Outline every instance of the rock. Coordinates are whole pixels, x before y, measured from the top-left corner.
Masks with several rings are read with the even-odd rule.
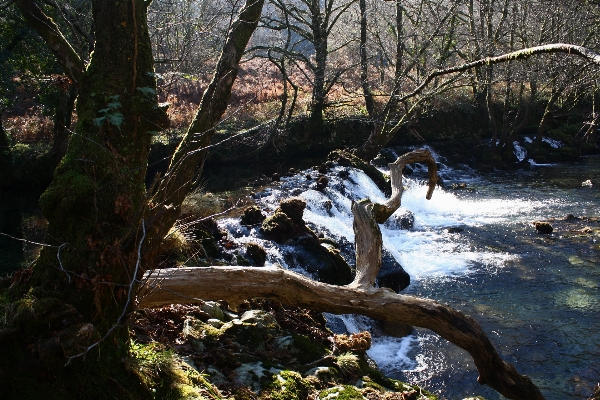
[[[254,391],[258,392],[261,388],[260,382],[261,378],[279,373],[281,370],[273,368],[265,369],[261,361],[252,363],[243,364],[234,370],[235,376],[234,381],[236,385],[243,386],[250,386]]]
[[[288,173],[289,175],[293,175],[297,173],[296,169],[292,167],[290,169],[289,167]]]
[[[273,182],[277,182],[280,181],[281,175],[278,173],[274,173],[272,176],[272,180]]]
[[[388,161],[382,154],[379,154],[370,162],[374,165],[378,167],[385,167],[387,166],[389,162]]]
[[[312,180],[312,176],[310,174],[306,174],[305,178],[308,180]]]
[[[222,327],[224,323],[224,322],[218,319],[212,318],[211,318],[206,321],[207,324],[212,326],[218,329]]]
[[[279,243],[283,243],[294,236],[294,223],[283,211],[276,211],[274,214],[264,220],[261,226],[261,231],[266,237]]]
[[[316,189],[320,191],[323,191],[327,186],[329,182],[329,179],[324,175],[323,175],[319,177],[316,184]]]
[[[210,377],[210,381],[213,385],[218,386],[224,384],[228,382],[227,378],[217,369],[213,366],[208,366],[205,370],[205,371]]]
[[[347,169],[343,169],[338,172],[338,176],[344,180],[349,178],[350,174],[348,170]]]
[[[411,325],[399,322],[383,321],[379,321],[380,327],[383,333],[388,336],[400,338],[405,337],[411,334],[414,329]]]
[[[384,224],[385,227],[389,229],[398,230],[402,229],[405,230],[409,230],[413,229],[414,225],[415,217],[411,211],[401,207],[397,210],[388,218]]]
[[[205,312],[211,316],[212,317],[218,320],[222,321],[226,320],[223,312],[218,303],[213,301],[207,301],[201,305],[201,310]]]
[[[244,313],[240,319],[244,323],[249,323],[254,325],[259,328],[276,329],[280,328],[278,323],[273,315],[263,310],[249,310]]]
[[[325,165],[321,165],[317,167],[317,171],[321,174],[326,174],[328,170],[326,166]]]
[[[331,169],[335,167],[335,163],[331,161],[326,161],[324,165],[327,167],[325,168]]]
[[[534,225],[537,232],[537,233],[542,234],[548,234],[552,233],[553,229],[552,225],[548,222],[538,221],[534,221],[533,224]]]
[[[315,279],[321,282],[337,285],[344,285],[352,282],[352,270],[337,249],[320,244],[318,239],[307,238],[299,241],[292,252],[285,253],[284,257],[287,264],[292,269],[296,266],[303,268],[309,273],[313,275]]]
[[[304,225],[303,217],[303,213],[306,207],[306,202],[300,199],[296,198],[292,198],[281,201],[279,208],[282,212],[286,214],[294,223]]]
[[[451,188],[454,190],[463,190],[467,188],[467,187],[466,183],[458,183],[460,184],[455,183],[451,185]]]
[[[292,345],[294,344],[294,340],[292,336],[283,336],[275,339],[273,346],[274,350],[278,351],[287,352],[293,352],[296,348]]]
[[[447,227],[449,228],[445,228],[445,231],[452,234],[464,232],[464,228],[458,227]]]
[[[564,218],[565,221],[575,221],[580,220],[580,218],[575,216],[572,214],[567,214]]]
[[[266,251],[259,245],[251,242],[246,244],[246,254],[256,265],[260,266],[264,266],[266,261],[267,255]]]
[[[262,222],[266,218],[259,207],[255,205],[246,208],[241,218],[241,225],[256,225]]]
[[[349,159],[343,156],[341,156],[336,159],[338,165],[344,167],[349,167],[352,165],[352,161]]]
[[[400,292],[410,285],[410,276],[395,259],[387,249],[383,249],[382,254],[382,266],[377,276],[377,282],[380,287],[385,287],[391,289],[397,293]]]

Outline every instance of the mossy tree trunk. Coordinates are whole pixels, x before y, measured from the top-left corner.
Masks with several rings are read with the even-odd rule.
[[[46,244],[35,264],[26,275],[20,275],[13,286],[14,295],[28,291],[16,304],[27,303],[34,317],[24,326],[17,314],[12,322],[17,333],[23,331],[19,340],[27,340],[21,345],[35,350],[41,364],[61,366],[70,358],[80,359],[90,350],[102,347],[94,361],[111,360],[118,363],[121,344],[127,341],[127,329],[117,327],[126,313],[133,308],[132,294],[135,280],[142,276],[145,267],[143,255],[145,231],[142,217],[146,204],[145,175],[152,134],[168,125],[167,114],[158,107],[151,46],[146,17],[148,2],[143,0],[93,0],[92,5],[96,43],[90,63],[85,69],[51,20],[30,0],[17,0],[17,4],[25,17],[54,51],[79,91],[77,103],[77,123],[66,153],[54,172],[52,183],[40,198],[40,205],[48,223]],[[47,353],[40,350],[47,343],[54,343],[60,351]],[[58,322],[51,316],[63,314],[64,318]],[[117,333],[106,340],[98,341],[110,333]],[[0,341],[4,345],[11,342]]]

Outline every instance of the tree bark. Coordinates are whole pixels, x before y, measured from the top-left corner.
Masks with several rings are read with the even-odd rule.
[[[396,294],[389,290],[374,288],[375,278],[381,266],[382,252],[382,240],[378,223],[384,223],[400,205],[403,190],[402,181],[402,170],[407,163],[426,162],[429,170],[429,187],[427,198],[431,198],[437,179],[436,163],[428,150],[418,150],[401,156],[391,165],[392,195],[384,204],[373,203],[366,199],[353,204],[357,273],[353,282],[345,286],[335,286],[317,282],[277,266],[254,268],[226,267],[186,268],[161,270],[147,277],[147,284],[139,294],[140,307],[150,307],[182,302],[192,302],[196,300],[225,300],[235,307],[247,298],[268,298],[280,301],[285,305],[339,314],[353,313],[360,314],[384,321],[399,322],[429,329],[470,353],[474,360],[480,374],[478,381],[482,384],[487,384],[508,398],[517,399],[543,399],[542,395],[528,377],[518,374],[513,366],[503,361],[477,322],[471,318],[451,308],[428,299]]]
[[[367,112],[370,118],[374,118],[376,114],[374,98],[368,81],[368,67],[367,44],[367,11],[366,0],[359,0],[360,16],[360,54],[361,74],[360,76],[364,99]]]
[[[42,38],[56,57],[64,71],[75,84],[79,86],[85,67],[85,65],[77,53],[62,34],[56,23],[41,10],[37,5],[34,0],[15,0],[15,3],[20,10],[23,16],[29,25],[38,32]]]
[[[201,173],[211,137],[215,134],[215,128],[227,108],[231,95],[232,87],[238,72],[239,63],[249,40],[257,26],[262,10],[264,0],[247,0],[238,18],[233,24],[230,30],[211,82],[205,91],[195,116],[187,132],[172,157],[169,168],[165,176],[160,182],[157,190],[150,202],[151,206],[146,214],[149,221],[149,238],[150,246],[154,248],[159,245],[179,215],[179,208],[192,186],[195,177]]]

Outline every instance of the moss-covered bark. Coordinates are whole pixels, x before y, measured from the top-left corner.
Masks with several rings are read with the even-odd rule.
[[[90,64],[78,77],[77,125],[70,141],[67,153],[54,172],[53,181],[40,199],[40,204],[49,224],[45,247],[33,268],[18,276],[13,289],[14,303],[4,310],[11,310],[0,323],[0,330],[14,329],[0,345],[13,348],[10,361],[17,366],[33,359],[39,368],[33,370],[53,374],[58,379],[66,378],[63,368],[68,358],[86,353],[90,345],[95,356],[75,357],[73,364],[85,363],[83,369],[89,369],[91,361],[97,368],[97,384],[110,382],[110,370],[119,366],[126,349],[127,330],[123,328],[112,330],[126,310],[134,307],[130,296],[130,282],[144,272],[145,260],[138,257],[143,248],[142,213],[146,205],[144,180],[152,132],[162,129],[168,121],[165,113],[158,108],[150,40],[146,18],[146,0],[94,0],[93,5],[96,45]],[[110,332],[117,333],[96,346],[97,342]],[[72,398],[87,398],[84,393],[72,392]],[[11,385],[9,392],[19,394],[19,388]],[[11,372],[3,368],[1,372],[12,380]]]

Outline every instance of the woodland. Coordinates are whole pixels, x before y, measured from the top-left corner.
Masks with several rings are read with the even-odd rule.
[[[380,227],[401,205],[404,166],[418,162],[428,166],[430,199],[438,182],[436,162],[427,149],[408,152],[389,164],[390,176],[382,176],[368,163],[390,144],[443,143],[448,156],[484,171],[516,167],[512,144],[519,135],[533,135],[529,150],[539,160],[570,160],[598,152],[600,42],[600,7],[593,1],[429,0],[224,0],[0,0],[0,193],[34,191],[45,220],[39,253],[33,262],[2,277],[0,287],[0,377],[3,399],[151,398],[272,399],[319,398],[300,375],[279,375],[289,388],[301,386],[295,394],[277,385],[258,394],[242,386],[219,389],[200,374],[169,372],[165,354],[174,355],[166,340],[140,342],[135,326],[169,309],[206,315],[197,305],[212,300],[233,311],[259,303],[265,312],[309,314],[313,342],[325,334],[317,313],[360,314],[379,320],[429,329],[470,354],[479,372],[478,382],[511,399],[544,399],[534,382],[503,359],[474,318],[432,299],[403,294],[376,284],[383,259]],[[242,165],[252,173],[237,185],[266,184],[288,171],[328,159],[330,163],[353,165],[378,179],[390,197],[382,204],[366,199],[353,203],[356,263],[351,280],[342,284],[321,283],[277,266],[222,265],[206,254],[196,266],[178,266],[168,261],[181,231],[200,226],[208,232],[215,214],[234,212],[250,217],[253,207],[242,199],[190,212],[190,196],[196,196],[213,169]],[[349,382],[369,373],[378,380],[369,393],[348,391],[347,398],[431,398],[412,389],[402,389],[361,360],[365,350],[360,337],[335,338],[333,353],[347,340],[363,366],[344,370],[342,353],[334,363]],[[303,206],[290,200],[275,211],[297,235],[314,235],[302,222]],[[568,144],[556,151],[543,146],[544,134]],[[227,342],[205,324],[197,331]],[[319,365],[313,360],[304,363],[305,369]]]

